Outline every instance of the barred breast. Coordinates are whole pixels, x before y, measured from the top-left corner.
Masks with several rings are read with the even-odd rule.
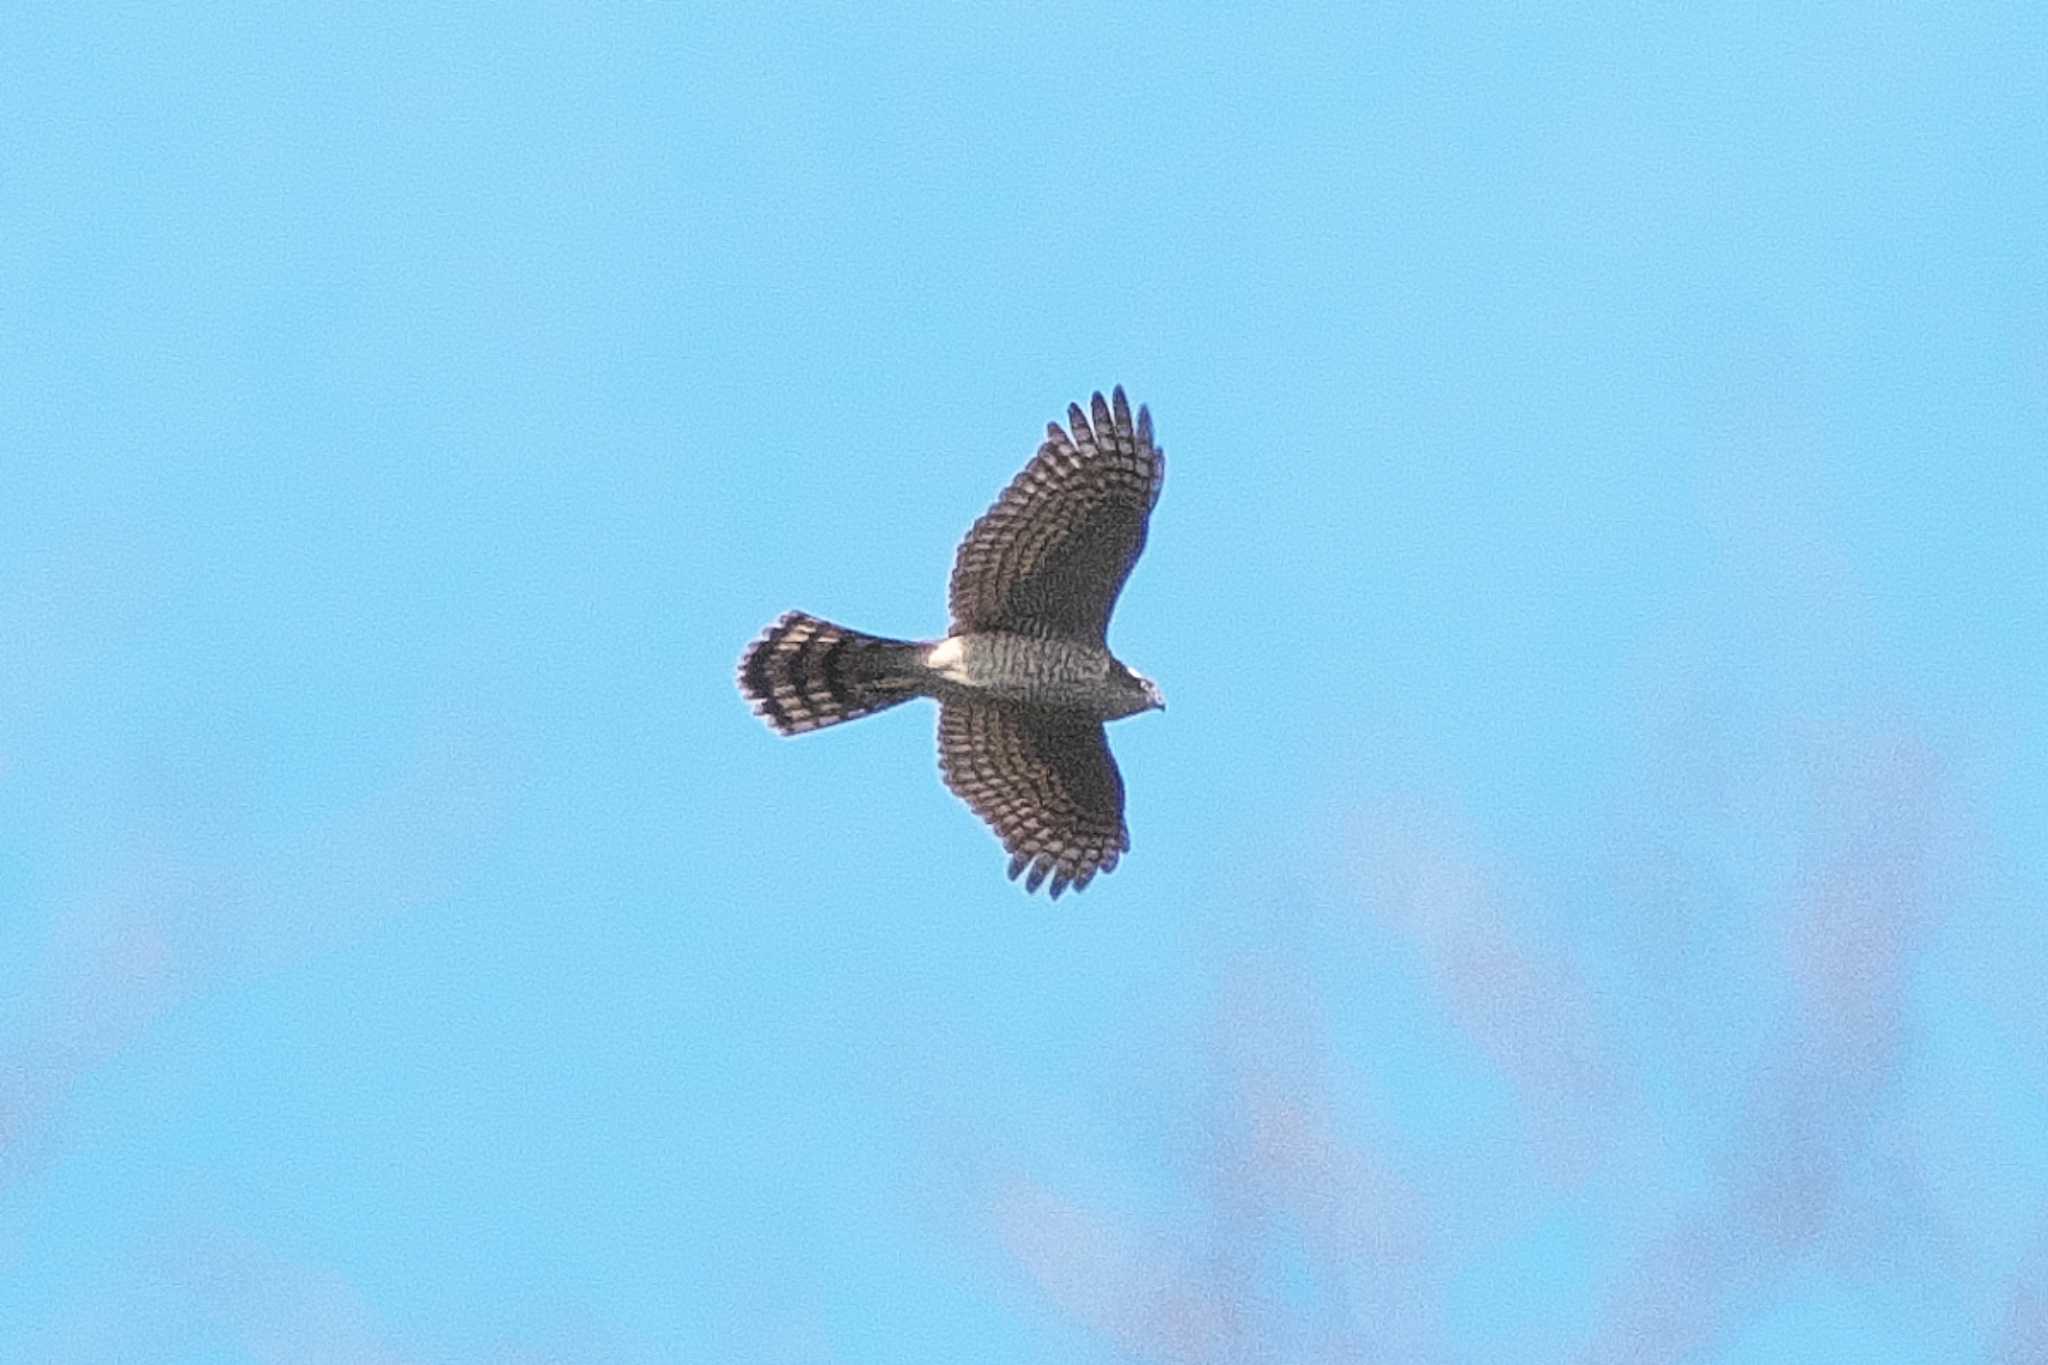
[[[1081,642],[1002,632],[983,632],[949,637],[933,647],[925,658],[940,684],[934,689],[941,696],[980,697],[1077,710],[1105,718],[1131,713],[1127,688],[1118,685],[1119,668],[1108,650]]]

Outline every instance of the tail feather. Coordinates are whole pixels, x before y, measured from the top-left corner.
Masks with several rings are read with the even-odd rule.
[[[917,682],[919,645],[855,632],[798,611],[784,614],[751,645],[740,662],[737,684],[754,711],[779,733],[791,736],[865,716],[921,695]]]

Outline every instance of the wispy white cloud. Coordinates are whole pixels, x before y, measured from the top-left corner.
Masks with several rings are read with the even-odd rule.
[[[1823,1242],[1862,1195],[1851,1183],[1863,1178],[1886,1119],[1885,1096],[1900,1067],[1906,1022],[1908,972],[1930,929],[1949,831],[1943,777],[1933,753],[1909,733],[1887,733],[1851,741],[1835,762],[1821,761],[1810,814],[1817,838],[1784,908],[1783,970],[1794,991],[1790,1011],[1754,1067],[1713,1194],[1697,1202],[1635,1257],[1592,1334],[1585,1360],[1645,1362],[1685,1359],[1722,1339],[1737,1308],[1766,1296],[1790,1260]]]
[[[1419,1196],[1383,1157],[1345,1135],[1330,1084],[1330,1060],[1305,977],[1267,966],[1245,966],[1229,981],[1209,1029],[1213,1088],[1202,1103],[1204,1141],[1187,1163],[1194,1210],[1184,1218],[1153,1222],[1083,1203],[1027,1178],[1011,1178],[992,1200],[995,1225],[1006,1249],[1056,1309],[1139,1359],[1190,1364],[1271,1360],[1432,1359],[1443,1276]]]
[[[1510,1086],[1529,1139],[1551,1177],[1569,1185],[1586,1177],[1602,1144],[1602,1129],[1614,1122],[1620,1081],[1606,1049],[1587,984],[1571,959],[1517,919],[1450,815],[1420,803],[1380,802],[1359,817],[1358,854],[1366,907],[1412,946],[1445,1013]]]

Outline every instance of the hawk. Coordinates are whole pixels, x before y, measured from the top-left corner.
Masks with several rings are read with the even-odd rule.
[[[1165,706],[1159,688],[1111,655],[1105,633],[1115,602],[1146,541],[1148,518],[1163,485],[1164,455],[1154,444],[1150,412],[1141,405],[1134,420],[1121,386],[1108,401],[1095,392],[1089,412],[1070,404],[1067,428],[1051,422],[1039,451],[970,530],[958,550],[950,584],[951,630],[938,641],[908,641],[867,635],[796,611],[784,615],[747,649],[738,667],[738,687],[755,712],[780,734],[795,735],[856,719],[925,695],[939,701],[938,762],[945,782],[993,830],[1011,856],[1007,874],[1033,892],[1050,877],[1050,896],[1084,888],[1130,849],[1122,780],[1105,738],[1104,722]]]

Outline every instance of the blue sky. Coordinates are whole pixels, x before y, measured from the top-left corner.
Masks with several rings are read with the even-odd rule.
[[[0,1310],[10,1357],[48,1361],[1677,1361],[2036,1359],[2048,1351],[2047,841],[2048,23],[2036,5],[1569,7],[34,7],[0,50]],[[787,743],[747,715],[731,671],[759,627],[793,606],[892,635],[937,635],[953,546],[1068,403],[1119,381],[1153,409],[1171,473],[1112,642],[1172,703],[1114,728],[1135,847],[1116,873],[1053,906],[1004,882],[1001,850],[937,780],[927,705]]]

